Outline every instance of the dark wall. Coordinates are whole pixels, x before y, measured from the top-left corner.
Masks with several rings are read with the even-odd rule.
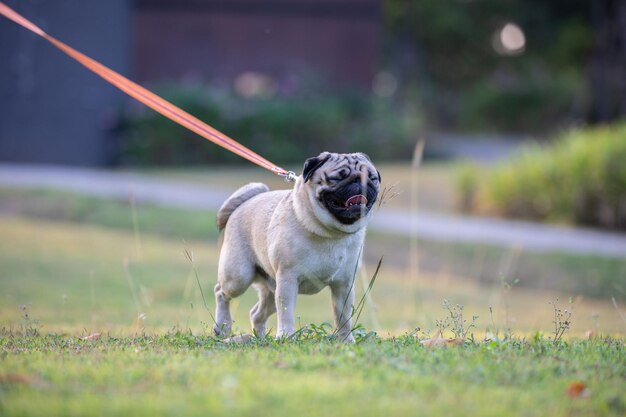
[[[116,108],[125,98],[123,94],[42,39],[1,16],[0,19],[0,160],[79,165],[104,165],[111,162],[117,147],[110,132]],[[54,37],[123,74],[130,75],[129,45],[131,0],[56,0],[52,1],[8,0],[6,4],[20,13]]]
[[[315,75],[337,84],[369,89],[379,64],[382,23],[381,0],[135,0],[135,25],[136,31],[134,53],[136,75],[140,81],[175,80],[188,77],[202,80],[221,81],[229,85],[239,74],[250,71],[262,73],[276,78]]]

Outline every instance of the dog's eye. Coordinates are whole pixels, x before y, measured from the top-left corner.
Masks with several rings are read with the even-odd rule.
[[[348,177],[350,173],[351,172],[347,169],[343,169],[339,171],[329,179],[339,181]]]

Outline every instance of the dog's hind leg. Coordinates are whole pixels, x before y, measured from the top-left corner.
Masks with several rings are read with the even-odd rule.
[[[269,317],[276,312],[276,308],[274,294],[265,283],[257,281],[253,284],[258,294],[259,300],[250,311],[250,318],[252,327],[257,337],[263,337],[267,334],[266,324]]]
[[[243,294],[252,282],[253,273],[248,274],[251,278],[241,279],[232,278],[226,279],[219,279],[215,287],[216,314],[215,316],[216,322],[213,328],[215,334],[219,336],[228,336],[231,332],[233,322],[230,311],[230,300]]]
[[[213,327],[214,333],[218,336],[226,336],[230,335],[232,324],[232,319],[230,311],[230,302],[231,298],[222,291],[220,283],[217,283],[214,288],[216,307],[216,314],[215,316],[216,322]]]
[[[215,288],[216,314],[215,316],[216,322],[213,328],[216,335],[225,337],[230,335],[233,322],[230,311],[230,301],[235,298],[243,294],[253,282],[255,275],[254,263],[245,261],[251,256],[239,247],[230,245],[226,239],[220,255],[218,270],[218,279]]]

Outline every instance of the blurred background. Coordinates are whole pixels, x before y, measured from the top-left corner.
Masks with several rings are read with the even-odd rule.
[[[523,330],[550,327],[550,320],[525,314],[538,299],[550,318],[549,300],[578,300],[580,333],[605,323],[604,331],[624,331],[626,290],[626,73],[626,2],[610,0],[107,0],[7,0],[7,4],[53,36],[146,87],[271,160],[299,172],[303,160],[325,150],[368,153],[380,168],[387,195],[372,226],[365,257],[371,269],[384,254],[387,270],[368,312],[368,325],[395,332],[434,322],[443,298],[455,298],[486,318],[497,305],[500,327],[510,326],[515,307]],[[217,237],[212,218],[220,202],[242,183],[261,180],[276,188],[287,186],[238,157],[210,143],[129,98],[37,36],[3,18],[0,22],[0,214],[5,236],[0,283],[7,307],[1,314],[9,324],[21,317],[13,305],[37,305],[52,322],[80,322],[80,314],[90,310],[94,326],[122,321],[104,307],[122,293],[139,317],[150,305],[159,325],[168,325],[164,305],[179,309],[179,325],[200,296],[185,261],[178,259],[181,239],[204,248],[203,283],[214,274]],[[123,285],[104,302],[108,289],[98,289],[98,279]],[[105,252],[115,266],[96,259]],[[322,320],[312,306],[310,320]]]
[[[105,2],[68,0],[28,0],[7,2],[53,35],[143,85],[149,87],[276,162],[297,162],[326,148],[341,151],[360,149],[375,155],[377,159],[406,160],[418,138],[428,139],[434,153],[446,152],[446,145],[467,139],[451,133],[462,133],[504,141],[532,137],[542,141],[565,127],[616,121],[626,114],[625,9],[624,2],[572,0],[480,0],[407,1],[401,0],[267,0],[113,0]],[[207,145],[188,132],[135,103],[32,34],[7,21],[0,26],[1,86],[0,160],[83,165],[180,164],[242,161],[224,151]]]

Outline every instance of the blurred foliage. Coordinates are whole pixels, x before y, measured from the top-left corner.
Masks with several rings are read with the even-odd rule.
[[[568,116],[571,110],[571,106],[581,85],[581,78],[573,74],[537,75],[526,72],[502,71],[500,79],[478,81],[468,88],[460,100],[461,109],[458,117],[460,125],[470,130],[512,132],[535,132],[555,127],[555,121],[564,121]]]
[[[588,104],[588,92],[585,87],[585,70],[593,45],[594,37],[589,16],[590,6],[586,0],[556,0],[548,2],[537,0],[424,0],[420,1],[390,0],[384,2],[387,38],[387,62],[404,87],[419,90],[419,96],[434,123],[444,127],[486,131],[511,131],[546,132],[574,119],[584,119]],[[510,21],[522,27],[526,40],[524,51],[516,55],[500,55],[493,46],[492,41],[500,29]]]
[[[408,158],[414,145],[415,133],[421,123],[419,111],[411,106],[398,104],[389,99],[375,98],[354,92],[339,94],[328,91],[311,89],[302,93],[253,97],[243,97],[230,90],[216,89],[196,84],[196,86],[167,86],[157,89],[158,94],[268,159],[277,163],[301,162],[306,158],[327,150],[338,152],[352,152],[356,149],[369,154],[378,160]],[[136,164],[190,164],[242,162],[241,158],[205,140],[152,111],[141,107],[135,107],[124,113],[121,128],[124,139],[122,149],[122,162]]]
[[[626,230],[626,120],[619,123],[600,127],[572,130],[561,135],[551,147],[528,147],[515,157],[487,173],[481,173],[479,168],[465,168],[458,177],[458,186],[462,201],[471,201],[475,210],[493,210],[508,216],[542,220],[546,219]]]

